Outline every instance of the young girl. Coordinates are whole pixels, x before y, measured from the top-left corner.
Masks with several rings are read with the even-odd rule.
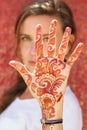
[[[19,61],[21,61],[24,65],[19,62],[15,61],[10,61],[10,65],[17,69],[22,76],[18,76],[18,81],[14,87],[9,91],[7,100],[6,105],[4,105],[0,119],[0,128],[3,130],[11,130],[9,129],[16,130],[42,130],[40,129],[51,130],[81,130],[82,128],[82,119],[81,110],[78,102],[75,96],[68,85],[66,88],[67,79],[68,79],[69,72],[73,63],[74,63],[78,56],[82,48],[82,44],[79,44],[73,53],[72,52],[72,47],[75,41],[75,35],[76,31],[71,10],[65,3],[61,1],[57,1],[56,3],[52,0],[39,0],[41,1],[34,2],[28,5],[22,12],[18,18],[15,29],[16,39],[17,39],[16,52]],[[41,86],[37,85],[39,81]],[[71,52],[73,56],[70,56]],[[23,76],[25,83],[22,78]],[[63,103],[63,98],[64,100],[64,106]],[[62,118],[63,120],[63,126],[62,123]],[[40,118],[42,120],[40,123]]]

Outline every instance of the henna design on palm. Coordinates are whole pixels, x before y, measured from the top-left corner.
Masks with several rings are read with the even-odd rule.
[[[33,73],[29,72],[26,67],[26,66],[21,63],[17,61],[10,61],[10,65],[12,66],[20,73],[28,87],[31,93],[38,101],[42,110],[42,113],[43,117],[51,118],[55,116],[55,105],[59,103],[62,98],[65,92],[66,88],[66,86],[70,70],[73,64],[77,59],[83,47],[83,43],[79,43],[69,58],[67,62],[63,62],[65,57],[68,44],[70,35],[71,34],[71,30],[68,26],[65,30],[58,52],[57,56],[56,53],[56,45],[55,41],[56,37],[56,30],[57,22],[56,20],[52,20],[49,30],[49,39],[48,43],[47,52],[45,53],[43,40],[42,35],[42,29],[41,25],[37,25],[36,30],[36,62],[35,67]]]

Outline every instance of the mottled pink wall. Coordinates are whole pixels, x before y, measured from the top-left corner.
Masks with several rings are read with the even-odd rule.
[[[33,1],[31,0],[0,0],[0,103],[2,102],[4,97],[4,93],[10,88],[15,81],[16,77],[16,73],[14,69],[11,68],[8,64],[9,60],[14,58],[14,47],[15,49],[14,42],[15,44],[14,37],[14,27],[16,19],[18,15],[22,8],[23,7],[29,2]],[[65,0],[65,1],[71,8],[74,14],[74,18],[76,23],[77,31],[77,43],[80,41],[84,42],[85,44],[84,50],[83,51],[79,58],[73,67],[70,75],[69,82],[72,88],[79,100],[81,107],[82,107],[84,123],[83,121],[83,130],[87,130],[87,91],[86,85],[87,83],[87,37],[86,39],[87,31],[87,0]]]
[[[84,42],[85,44],[83,51],[79,58],[73,67],[73,69],[72,69],[70,77],[69,82],[73,90],[78,98],[83,111],[83,124],[84,122],[83,126],[83,130],[87,130],[87,0],[65,0],[71,8],[74,14],[74,17],[77,29],[77,43],[80,42]]]

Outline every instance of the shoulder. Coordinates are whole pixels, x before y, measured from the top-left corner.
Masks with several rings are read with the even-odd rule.
[[[76,109],[81,109],[80,106],[79,102],[76,96],[69,86],[67,86],[66,91],[64,97],[64,105],[69,107],[78,108]]]
[[[19,129],[24,130],[22,128],[26,127],[25,126],[25,120],[24,120],[22,112],[19,110],[18,102],[17,99],[13,101],[10,105],[11,106],[7,106],[9,107],[0,115],[0,129],[5,130],[21,130]]]
[[[70,88],[71,87],[67,87],[66,92],[64,96],[64,104],[63,111],[64,125],[65,128],[64,130],[68,129],[66,130],[78,130],[76,129],[81,130],[82,130],[82,113],[81,108],[79,102],[77,98]]]
[[[18,110],[20,107],[20,105],[18,99],[16,98],[4,111],[0,114],[0,118],[4,116],[12,115],[16,115],[14,114],[17,110],[18,112]],[[17,113],[16,112],[16,114],[17,114]]]
[[[18,97],[0,116],[0,128],[2,128],[2,130],[6,130],[8,128],[8,130],[25,130],[26,128],[28,129],[35,130],[37,128],[39,130],[41,129],[40,119],[41,117],[40,108],[36,100],[34,99],[32,100],[28,99],[24,100],[20,100]],[[12,125],[9,125],[10,123]],[[5,127],[7,126],[8,124],[8,127]],[[14,127],[14,129],[11,128]]]
[[[15,122],[15,119],[12,119],[8,117],[3,117],[5,118],[0,118],[0,129],[5,130],[20,130],[17,124],[17,122]],[[22,129],[21,128],[21,130],[22,130]]]

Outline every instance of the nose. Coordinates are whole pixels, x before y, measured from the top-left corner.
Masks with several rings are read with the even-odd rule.
[[[35,43],[36,42],[32,42],[30,49],[30,52],[32,56],[36,56]]]

